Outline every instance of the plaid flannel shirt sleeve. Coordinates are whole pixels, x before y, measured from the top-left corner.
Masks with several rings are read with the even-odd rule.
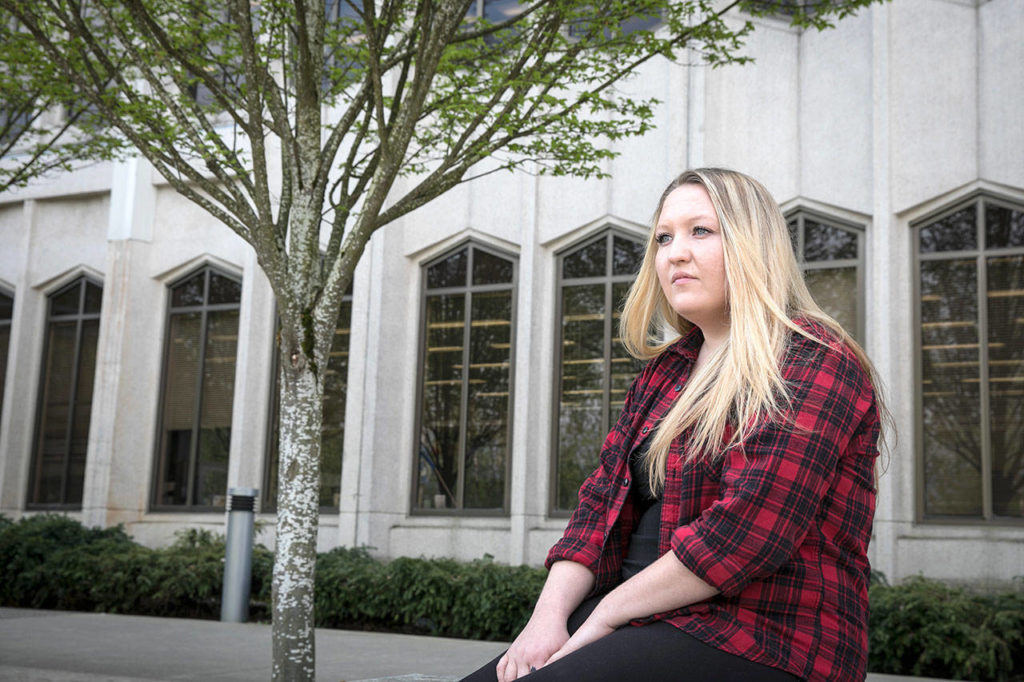
[[[752,581],[775,572],[796,553],[836,477],[839,459],[873,403],[873,393],[867,376],[850,350],[836,345],[826,347],[798,336],[794,343],[796,351],[783,366],[783,375],[792,395],[785,420],[762,425],[741,445],[724,454],[719,498],[694,521],[675,530],[671,539],[671,549],[684,565],[727,597],[735,596]]]
[[[601,580],[608,577],[601,575],[602,558],[607,562],[605,543],[610,531],[610,512],[623,481],[616,481],[613,474],[615,454],[625,447],[630,435],[637,408],[635,399],[651,375],[652,363],[634,379],[626,394],[623,407],[615,427],[608,434],[603,444],[599,464],[579,488],[578,503],[561,538],[550,550],[545,561],[545,567],[549,569],[558,560],[570,560],[588,567]]]

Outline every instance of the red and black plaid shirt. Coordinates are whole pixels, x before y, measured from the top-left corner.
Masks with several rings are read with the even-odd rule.
[[[688,569],[721,592],[711,599],[655,616],[722,650],[812,680],[864,680],[867,660],[868,546],[875,503],[873,471],[880,425],[870,381],[851,351],[820,325],[798,322],[826,346],[794,334],[781,371],[792,396],[785,421],[763,424],[739,448],[732,448],[715,463],[683,464],[687,434],[677,439],[669,454],[662,509],[659,555],[671,550]],[[630,493],[629,456],[656,426],[686,383],[703,339],[696,328],[648,364],[630,389],[620,418],[603,445],[599,466],[581,486],[578,505],[561,540],[551,549],[546,564],[567,559],[587,566],[596,576],[595,594],[620,583],[621,564],[637,519]]]

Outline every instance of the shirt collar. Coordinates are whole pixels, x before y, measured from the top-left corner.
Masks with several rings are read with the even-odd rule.
[[[682,356],[691,361],[695,361],[704,340],[703,334],[699,328],[695,324],[692,328],[666,349],[666,352],[672,352]]]

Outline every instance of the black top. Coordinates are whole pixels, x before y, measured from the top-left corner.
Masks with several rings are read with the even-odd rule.
[[[633,506],[641,516],[630,538],[629,547],[623,561],[621,574],[624,581],[635,575],[658,558],[658,550],[661,510],[662,502],[651,489],[645,461],[645,455],[649,446],[649,438],[631,453],[629,465],[631,481],[630,495],[633,496]]]

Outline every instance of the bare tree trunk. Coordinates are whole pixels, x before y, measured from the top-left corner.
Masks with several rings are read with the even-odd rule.
[[[281,368],[279,470],[277,509],[276,554],[273,575],[273,681],[292,682],[315,679],[314,650],[314,575],[319,505],[319,456],[321,432],[323,383],[296,343],[302,336],[302,330],[282,328],[280,359]]]

